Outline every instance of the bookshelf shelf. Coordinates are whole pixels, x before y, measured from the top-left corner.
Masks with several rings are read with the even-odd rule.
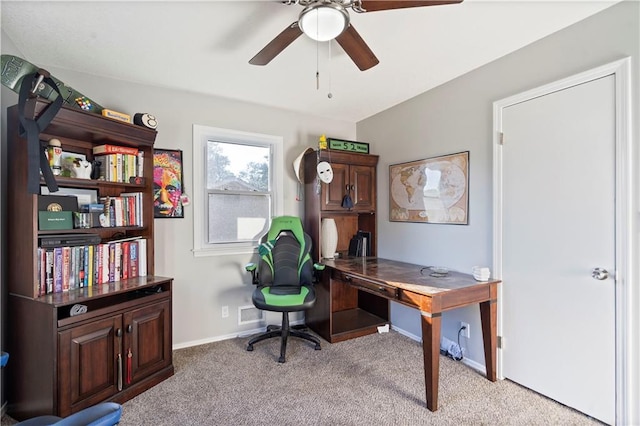
[[[50,124],[39,136],[43,142],[55,137],[61,141],[63,151],[83,154],[88,161],[94,161],[93,146],[109,144],[138,149],[144,158],[141,183],[113,182],[56,176],[58,187],[95,191],[99,197],[118,197],[124,193],[139,193],[125,211],[132,212],[123,223],[142,223],[144,226],[120,226],[63,230],[38,230],[38,196],[27,192],[27,141],[19,135],[18,106],[8,108],[8,174],[11,183],[6,196],[8,226],[7,253],[8,320],[11,324],[6,341],[7,349],[17,362],[7,372],[8,414],[19,420],[45,414],[65,417],[84,408],[106,400],[124,402],[172,375],[174,371],[171,352],[172,278],[154,276],[153,151],[156,131],[63,106]],[[121,280],[116,274],[106,282],[75,281],[85,286],[43,295],[40,284],[43,280],[40,239],[51,235],[62,234],[76,235],[81,233],[91,233],[99,235],[103,243],[124,238],[135,238],[146,241],[146,275]],[[38,116],[47,104],[45,100],[29,100],[26,115]],[[118,362],[130,355],[131,363]]]

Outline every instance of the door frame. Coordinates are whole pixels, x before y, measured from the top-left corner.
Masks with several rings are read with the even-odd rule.
[[[628,57],[561,80],[496,101],[493,105],[493,269],[496,279],[502,279],[503,269],[502,261],[503,255],[502,238],[503,216],[503,154],[502,150],[503,110],[510,106],[607,76],[613,75],[615,79],[615,169],[615,281],[615,394],[615,413],[616,423],[627,424],[634,417],[632,401],[638,401],[638,395],[634,395],[639,384],[634,384],[634,370],[640,359],[639,351],[633,344],[634,336],[640,330],[634,330],[633,313],[640,309],[640,304],[635,301],[634,288],[638,288],[639,280],[635,273],[632,259],[636,258],[637,237],[634,231],[633,210],[635,204],[632,179],[635,174],[634,152],[632,148],[631,115],[631,59]],[[502,285],[498,293],[498,335],[503,336],[503,318]],[[503,351],[498,347],[497,362],[497,377],[503,380]],[[508,344],[508,335],[500,338],[501,348]],[[508,137],[504,143],[508,143]]]

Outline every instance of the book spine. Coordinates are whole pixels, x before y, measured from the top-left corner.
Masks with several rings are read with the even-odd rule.
[[[46,272],[46,254],[44,249],[39,247],[37,250],[38,262],[38,279],[35,285],[35,293],[37,296],[41,296],[46,293],[44,293],[44,289],[46,285],[46,280],[45,276]]]
[[[130,245],[130,267],[129,278],[133,278],[138,276],[138,241],[132,241]]]
[[[136,175],[139,176],[144,176],[144,153],[143,151],[139,151],[137,155],[137,162],[136,167],[137,165],[137,170]]]
[[[115,250],[114,251],[114,281],[120,280],[122,276],[122,243],[116,242],[114,245]]]
[[[62,292],[63,286],[63,247],[55,247],[54,250],[54,288],[53,292],[57,293]]]
[[[94,262],[95,264],[94,255],[94,251],[95,247],[94,245],[90,245],[89,247],[88,245],[87,255],[88,253],[87,259],[88,257],[87,262],[88,267],[87,272],[86,278],[87,276],[87,281],[86,286],[89,287],[93,285],[94,279]]]
[[[139,239],[138,242],[138,276],[147,276],[147,239]]]
[[[121,268],[122,275],[122,279],[124,280],[129,278],[129,273],[130,253],[130,249],[131,241],[126,241],[122,243],[122,270]]]
[[[111,282],[115,281],[115,244],[111,243],[107,245],[108,260],[107,258],[107,267],[108,271],[107,278],[107,282]]]
[[[78,262],[77,261],[77,247],[70,247],[70,264],[69,271],[70,269],[69,278],[69,290],[77,288],[77,277],[78,273],[77,266]]]
[[[93,154],[116,154],[118,153],[123,154],[128,154],[136,156],[140,150],[136,148],[116,145],[106,144],[104,145],[97,146],[93,148]]]
[[[70,286],[71,266],[71,247],[63,247],[63,254],[62,277],[62,292],[69,291]]]
[[[53,249],[51,249],[46,251],[46,294],[53,293],[54,269],[54,256]]]

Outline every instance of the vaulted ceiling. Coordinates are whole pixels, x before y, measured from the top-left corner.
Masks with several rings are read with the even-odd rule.
[[[585,18],[611,5],[617,1],[465,0],[462,4],[378,11],[359,14],[349,10],[352,24],[381,62],[367,71],[360,71],[335,41],[318,43],[302,35],[266,66],[249,65],[248,61],[272,39],[298,18],[303,6],[273,1],[5,1],[1,3],[2,28],[26,59],[41,66],[52,66],[116,79],[225,97],[353,122],[369,117]]]

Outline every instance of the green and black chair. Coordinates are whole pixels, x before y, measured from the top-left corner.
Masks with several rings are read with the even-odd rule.
[[[273,218],[268,232],[263,238],[258,250],[261,258],[258,265],[251,263],[246,266],[246,270],[252,273],[254,284],[258,286],[251,297],[256,308],[267,311],[282,312],[282,326],[269,325],[267,331],[253,338],[248,342],[247,351],[252,351],[255,343],[274,337],[281,337],[281,349],[279,362],[284,364],[288,337],[292,336],[304,339],[314,344],[315,350],[321,350],[320,342],[317,337],[289,325],[289,312],[296,312],[308,309],[315,303],[316,298],[313,286],[316,272],[324,269],[324,265],[312,263],[310,253],[312,242],[310,237],[304,232],[300,218],[292,216],[283,216]]]

